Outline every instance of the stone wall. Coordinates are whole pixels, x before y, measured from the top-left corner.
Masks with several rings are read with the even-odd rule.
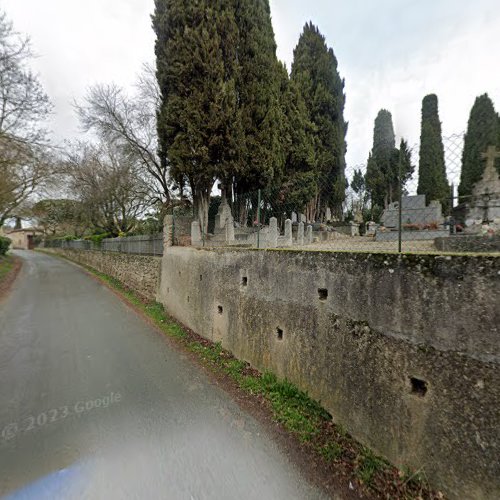
[[[110,252],[85,250],[63,249],[45,249],[43,250],[62,255],[78,263],[87,265],[99,271],[115,278],[128,287],[135,291],[144,298],[148,300],[156,300],[159,285],[161,264],[161,257],[148,256]]]
[[[499,430],[500,386],[499,354],[500,294],[500,260],[494,257],[361,254],[288,251],[206,250],[171,247],[164,254],[159,297],[170,314],[205,338],[219,342],[237,356],[261,370],[269,370],[292,381],[324,405],[334,417],[358,439],[399,466],[408,465],[415,469],[423,468],[432,485],[445,491],[453,498],[500,498]]]
[[[464,235],[457,235],[446,238],[439,238],[435,240],[434,245],[439,251],[446,252],[500,252],[500,234],[488,236]]]

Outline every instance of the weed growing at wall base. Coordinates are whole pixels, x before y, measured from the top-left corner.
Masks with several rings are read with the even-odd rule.
[[[346,484],[354,484],[357,489],[363,492],[364,498],[443,499],[443,494],[430,491],[421,472],[413,473],[407,469],[400,471],[352,438],[341,426],[334,423],[331,416],[320,404],[286,380],[279,380],[274,374],[266,372],[262,374],[223,349],[220,343],[214,343],[200,337],[182,326],[167,315],[162,305],[155,302],[146,302],[116,279],[87,266],[79,264],[120,294],[132,305],[141,312],[163,332],[189,351],[195,354],[200,362],[217,376],[227,377],[244,393],[261,401],[271,410],[274,420],[299,439],[305,449],[314,453],[332,473],[345,479]]]

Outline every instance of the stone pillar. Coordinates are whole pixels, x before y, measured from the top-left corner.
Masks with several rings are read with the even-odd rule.
[[[174,219],[173,215],[166,215],[164,219],[163,232],[163,237],[164,253],[169,247],[173,246],[173,235]]]
[[[327,207],[326,212],[326,222],[330,222],[332,219],[332,215],[330,207]]]
[[[226,243],[231,243],[235,241],[234,221],[232,216],[228,216],[230,217],[227,217],[225,222],[226,236]]]
[[[202,238],[201,229],[199,221],[196,220],[191,223],[191,245],[194,246],[201,246],[202,244]]]
[[[307,245],[312,244],[313,240],[313,229],[312,225],[308,225],[307,228],[305,242]]]
[[[292,229],[292,221],[288,218],[285,222],[285,235],[284,233],[285,241],[285,246],[289,247],[293,246]]]
[[[271,218],[270,219],[269,227],[268,242],[268,248],[277,248],[278,242],[278,235],[277,218],[273,217]]]
[[[300,222],[298,226],[297,243],[299,246],[303,246],[304,244],[304,223],[302,222]]]

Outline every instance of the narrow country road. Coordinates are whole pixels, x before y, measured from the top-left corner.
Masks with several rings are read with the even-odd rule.
[[[33,252],[17,252],[24,260],[24,266],[9,295],[0,302],[0,496],[17,499],[87,498],[92,499],[132,498],[201,500],[322,498],[321,493],[307,482],[272,441],[264,428],[236,405],[226,393],[211,383],[203,372],[179,352],[105,287],[76,266],[56,258]]]

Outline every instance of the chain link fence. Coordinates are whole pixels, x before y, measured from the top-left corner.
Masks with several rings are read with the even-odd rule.
[[[236,246],[254,248],[295,248],[311,250],[382,252],[499,252],[500,194],[498,175],[499,153],[495,147],[488,148],[481,157],[483,175],[474,185],[469,194],[459,194],[464,143],[464,133],[452,135],[443,139],[444,163],[434,156],[431,160],[442,165],[442,172],[431,172],[425,183],[419,176],[420,151],[418,145],[399,151],[399,157],[388,158],[384,179],[370,174],[370,163],[346,169],[343,185],[339,187],[339,182],[325,176],[300,173],[273,187],[246,193],[236,193],[229,197],[219,190],[211,196],[207,228],[198,227],[187,241],[193,245],[207,247]]]

